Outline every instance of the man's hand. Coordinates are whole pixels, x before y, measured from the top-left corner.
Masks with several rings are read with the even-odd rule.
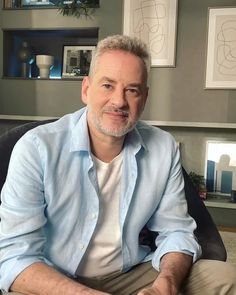
[[[177,290],[175,286],[171,283],[171,281],[165,278],[161,278],[161,277],[156,279],[154,284],[152,287],[146,288],[140,291],[137,295],[175,295],[177,294]]]
[[[192,263],[192,257],[188,255],[181,253],[172,252],[167,254],[162,257],[160,267],[160,272],[158,276],[151,287],[142,290],[136,295],[177,295],[183,281],[187,275],[191,267]]]
[[[85,287],[82,291],[83,293],[80,294],[87,295],[111,295],[110,293],[100,292],[102,291],[97,291],[97,290]]]
[[[165,293],[158,292],[160,291],[154,288],[155,287],[152,287],[144,289],[137,294],[138,295],[160,295]]]
[[[24,294],[45,295],[49,294],[52,295],[64,294],[65,295],[111,295],[111,294],[95,290],[83,285],[78,282],[71,279],[60,273],[51,267],[41,262],[36,262],[28,267],[20,273],[16,279],[13,283],[11,287],[11,291],[19,292]]]

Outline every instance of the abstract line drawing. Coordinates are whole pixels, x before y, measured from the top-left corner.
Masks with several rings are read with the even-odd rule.
[[[135,36],[143,40],[149,47],[151,54],[152,62],[152,66],[175,66],[175,52],[177,12],[177,0],[124,0],[124,34]]]
[[[236,77],[236,18],[235,20],[231,19],[223,22],[222,23],[220,27],[220,31],[217,34],[217,52],[216,57],[217,69],[218,71],[221,75],[232,76]]]
[[[236,88],[236,8],[229,7],[227,8],[209,8],[209,14],[208,37],[207,57],[206,80],[206,88]]]
[[[167,18],[166,7],[162,4],[158,3],[154,0],[150,1],[140,1],[140,8],[135,9],[134,13],[133,24],[133,31],[134,35],[138,35],[138,37],[145,39],[146,43],[149,44],[151,52],[155,57],[162,53],[166,45],[167,33],[161,20],[165,20]]]

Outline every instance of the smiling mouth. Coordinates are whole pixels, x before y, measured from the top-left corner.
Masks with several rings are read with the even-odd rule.
[[[129,112],[127,111],[116,109],[106,109],[104,112],[105,114],[110,115],[115,117],[119,117],[126,118],[129,116]]]
[[[128,118],[129,114],[129,112],[123,110],[115,109],[106,109],[104,112],[105,114],[114,118],[114,119],[118,118],[116,119],[124,119]]]

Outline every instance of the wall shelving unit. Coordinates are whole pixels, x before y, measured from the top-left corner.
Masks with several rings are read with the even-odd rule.
[[[23,42],[27,42],[32,49],[34,56],[41,54],[50,55],[54,56],[54,65],[50,73],[51,78],[61,79],[63,55],[63,47],[66,45],[96,45],[98,41],[98,28],[82,28],[74,29],[76,28],[57,29],[49,28],[47,29],[3,29],[3,78],[12,78],[21,77],[21,63],[17,56],[19,50]],[[28,78],[38,78],[38,69],[34,61],[31,67],[31,73]]]
[[[54,0],[50,1],[46,0],[3,0],[2,19],[2,32],[3,46],[2,51],[3,59],[2,76],[4,79],[11,78],[21,78],[21,63],[18,57],[18,53],[23,43],[26,42],[32,50],[34,56],[39,55],[50,55],[54,56],[54,65],[50,74],[50,78],[61,78],[63,57],[63,48],[65,45],[86,46],[95,46],[98,41],[98,26],[93,26],[91,20],[86,27],[86,21],[82,22],[77,19],[78,26],[70,25],[76,21],[71,19],[75,16],[69,17],[60,15],[59,10],[59,0]],[[23,78],[38,78],[38,69],[35,60],[30,67],[31,70],[28,76]],[[61,26],[55,24],[56,16]],[[96,8],[99,8],[99,0],[97,0]]]

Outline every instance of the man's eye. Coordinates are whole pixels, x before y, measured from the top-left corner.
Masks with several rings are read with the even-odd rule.
[[[102,84],[102,88],[103,86],[104,88],[109,90],[110,89],[112,88],[112,85],[107,83]]]
[[[135,88],[128,88],[126,91],[130,94],[136,96],[140,95],[140,93],[139,89]]]

